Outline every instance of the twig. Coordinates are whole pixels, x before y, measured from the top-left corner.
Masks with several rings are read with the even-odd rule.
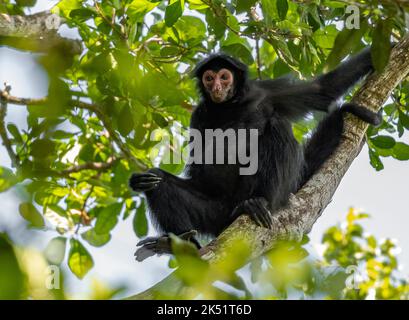
[[[14,151],[10,140],[8,136],[5,124],[5,120],[7,113],[7,100],[3,99],[3,95],[0,95],[0,135],[2,139],[4,145],[9,155],[11,162],[12,167],[16,168],[17,167],[18,167],[20,161],[18,156]],[[8,93],[11,89],[11,87],[5,83],[5,88],[4,92]]]
[[[258,77],[258,79],[262,80],[261,67],[260,53],[259,42],[260,38],[257,38],[256,41],[256,65]]]
[[[127,36],[119,30],[118,29],[115,25],[114,20],[115,22],[114,17],[115,17],[114,14],[111,20],[110,20],[106,17],[104,13],[100,7],[97,1],[94,1],[94,5],[98,13],[101,17],[107,24],[111,26],[111,27],[123,40],[127,40]]]
[[[79,165],[75,165],[69,168],[63,170],[60,172],[64,175],[68,175],[72,173],[76,173],[85,170],[91,170],[104,171],[112,167],[117,159],[119,158],[110,157],[107,161],[108,162],[90,162],[83,164]]]

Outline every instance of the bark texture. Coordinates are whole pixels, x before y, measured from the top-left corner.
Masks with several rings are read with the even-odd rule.
[[[36,14],[25,16],[14,15],[0,14],[0,35],[4,36],[23,37],[38,37],[45,36],[58,29],[61,23],[60,17],[56,15],[49,12],[41,12]]]
[[[22,50],[27,50],[39,52],[45,52],[54,46],[59,45],[59,46],[63,45],[68,49],[71,54],[79,54],[82,50],[81,42],[77,40],[69,39],[60,36],[57,32],[63,21],[61,17],[48,11],[44,11],[31,15],[22,16],[16,15],[0,14],[0,44],[12,46]]]
[[[297,194],[291,197],[289,205],[285,208],[275,213],[273,226],[271,230],[265,229],[257,226],[246,216],[241,216],[216,239],[212,241],[209,245],[202,249],[203,258],[212,263],[224,258],[225,254],[237,237],[246,239],[251,247],[251,259],[260,256],[272,248],[277,240],[284,239],[301,239],[303,234],[309,233],[315,223],[331,200],[341,180],[355,158],[363,147],[367,124],[353,116],[347,115],[342,142],[336,152]],[[406,36],[393,48],[389,63],[381,74],[372,74],[354,96],[353,101],[376,112],[380,109],[394,89],[409,73],[409,36]],[[154,299],[156,291],[164,291],[171,295],[187,290],[175,276],[172,274],[167,277],[149,289],[139,294],[130,297],[127,299]]]

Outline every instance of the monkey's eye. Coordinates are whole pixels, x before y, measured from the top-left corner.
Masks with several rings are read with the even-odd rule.
[[[222,74],[221,77],[222,80],[227,80],[227,75],[226,74]]]
[[[213,77],[211,76],[206,76],[205,80],[209,82],[213,80]]]

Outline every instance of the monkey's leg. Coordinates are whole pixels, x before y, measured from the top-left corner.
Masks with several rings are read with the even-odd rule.
[[[305,165],[302,180],[300,187],[308,181],[311,177],[331,155],[337,148],[341,140],[344,124],[343,114],[346,112],[351,113],[367,123],[377,126],[382,123],[382,119],[381,115],[373,112],[361,106],[351,103],[346,103],[339,108],[328,115],[320,122],[312,136],[307,142],[304,149]]]
[[[130,186],[135,191],[144,191],[153,223],[160,230],[165,233],[165,237],[159,237],[140,243],[148,249],[154,253],[169,253],[170,249],[166,234],[171,233],[178,235],[183,234],[192,230],[196,230],[200,233],[205,234],[217,235],[228,224],[229,216],[228,214],[229,210],[225,208],[226,204],[222,201],[211,197],[203,193],[188,179],[183,179],[172,175],[159,169],[151,169],[147,173],[135,174],[130,178]],[[192,236],[189,241],[196,242]]]
[[[161,179],[159,183],[153,181],[154,188],[145,191],[145,193],[153,222],[162,232],[169,233],[180,234],[192,230],[196,230],[200,233],[215,234],[219,227],[225,223],[221,217],[222,213],[226,211],[224,202],[220,199],[216,199],[202,192],[197,186],[199,183],[195,184],[191,179],[185,179],[177,177],[160,169],[152,169],[147,173],[153,173]]]
[[[349,88],[359,81],[360,79],[374,70],[372,62],[370,48],[366,48],[358,54],[353,56],[344,62],[334,70],[321,76],[316,79],[316,82],[320,84],[322,93],[330,96],[335,99],[338,98],[347,92]]]

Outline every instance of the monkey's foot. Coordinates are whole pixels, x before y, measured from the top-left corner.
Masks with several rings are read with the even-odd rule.
[[[262,197],[255,198],[249,199],[244,201],[235,208],[231,216],[237,217],[242,214],[248,214],[255,221],[257,225],[267,228],[272,228],[272,214],[268,208],[268,203],[266,199]]]
[[[134,255],[136,260],[140,262],[153,255],[172,254],[171,241],[170,235],[166,234],[161,236],[155,237],[148,237],[142,240],[137,243],[137,247],[140,247],[136,251]],[[200,245],[194,237],[197,233],[196,229],[186,232],[177,236],[183,240],[191,242],[196,245],[197,248],[200,249]]]
[[[161,177],[155,173],[154,173],[150,171],[149,172],[141,173],[134,173],[129,180],[129,185],[133,191],[140,192],[145,192],[153,189],[157,187],[163,178]]]

